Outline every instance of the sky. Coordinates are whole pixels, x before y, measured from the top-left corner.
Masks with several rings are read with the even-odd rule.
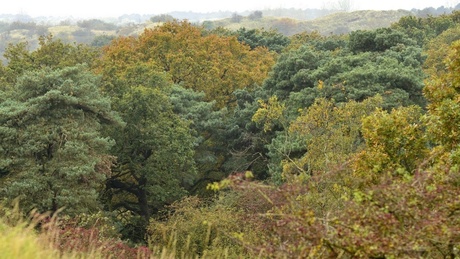
[[[161,14],[176,11],[187,11],[202,12],[223,11],[242,12],[248,10],[261,10],[271,8],[291,8],[291,7],[304,9],[309,8],[326,8],[335,5],[341,1],[350,1],[351,5],[354,10],[382,10],[405,9],[409,10],[413,8],[422,9],[428,7],[438,7],[443,6],[450,7],[454,6],[460,2],[460,0],[302,0],[223,0],[123,0],[16,0],[3,0],[0,6],[0,13],[7,14],[24,14],[32,16],[63,16],[86,17],[114,17],[126,14]]]

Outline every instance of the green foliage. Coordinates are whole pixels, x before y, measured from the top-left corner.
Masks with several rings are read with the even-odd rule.
[[[396,46],[401,45],[415,45],[415,42],[408,37],[408,35],[401,31],[395,29],[387,28],[384,28],[371,31],[362,31],[358,30],[350,33],[349,40],[350,50],[356,53],[358,52],[377,51],[384,51]]]
[[[401,107],[390,112],[379,110],[367,117],[363,119],[363,127],[362,131],[363,137],[366,142],[366,148],[358,154],[355,160],[354,172],[358,177],[375,179],[375,175],[384,172],[397,172],[405,174],[412,174],[428,155],[428,142],[425,136],[424,126],[421,120],[421,108],[417,106],[411,106],[409,107]]]
[[[248,231],[249,226],[243,223],[243,212],[229,207],[221,202],[215,202],[207,206],[205,202],[195,197],[188,197],[171,205],[169,208],[173,213],[167,217],[167,221],[151,220],[149,227],[149,234],[151,242],[157,247],[166,249],[175,252],[176,256],[183,257],[194,255],[206,258],[229,258],[247,256],[241,243],[239,238],[244,237],[244,233]]]
[[[276,135],[266,147],[268,149],[267,156],[269,158],[267,166],[271,181],[276,184],[281,184],[286,181],[287,178],[292,175],[300,175],[305,176],[309,169],[307,164],[300,164],[295,161],[307,152],[307,144],[304,138],[295,132],[278,132]],[[282,171],[287,171],[285,176]]]
[[[387,110],[397,107],[415,104],[423,106],[425,101],[422,95],[423,80],[424,76],[421,66],[424,60],[421,49],[401,31],[380,29],[376,32],[371,32],[373,41],[377,41],[381,49],[356,53],[351,52],[344,37],[322,37],[318,35],[299,35],[295,37],[292,44],[278,59],[270,75],[264,82],[261,88],[253,92],[239,92],[237,104],[234,115],[235,120],[229,123],[235,125],[230,134],[240,134],[231,147],[239,151],[234,153],[232,160],[250,166],[241,170],[251,169],[257,175],[265,175],[250,167],[257,164],[251,161],[268,161],[264,166],[258,167],[280,181],[283,164],[291,165],[305,153],[305,144],[302,144],[297,133],[287,134],[288,125],[298,117],[298,110],[305,110],[315,103],[316,98],[323,98],[339,103],[354,101],[361,102],[376,95],[382,96],[383,100],[382,107]],[[299,163],[303,165],[288,170],[300,172],[308,169],[307,163]],[[249,117],[257,124],[244,122]],[[276,103],[271,99],[276,96]]]
[[[55,211],[64,206],[64,216],[54,230],[60,236],[54,240],[64,254],[67,248],[83,257],[93,252],[93,244],[104,256],[141,257],[149,254],[145,248],[136,249],[119,242],[120,236],[138,244],[149,241],[156,257],[188,257],[347,258],[459,257],[458,209],[460,145],[459,118],[459,69],[458,13],[425,18],[407,17],[390,27],[366,31],[359,23],[375,26],[370,18],[375,12],[362,11],[325,17],[349,25],[325,29],[338,35],[359,28],[348,35],[322,36],[315,20],[312,33],[301,33],[289,38],[281,35],[306,29],[305,24],[287,19],[272,19],[255,12],[251,18],[235,16],[233,31],[223,27],[206,31],[213,21],[199,28],[187,22],[172,21],[166,16],[151,17],[160,23],[138,36],[114,38],[105,34],[92,41],[97,48],[65,43],[50,36],[40,36],[36,51],[33,44],[22,43],[9,46],[5,53],[6,65],[0,67],[0,196],[8,201],[18,196],[24,210]],[[82,39],[94,36],[97,29],[115,29],[98,20],[82,21],[69,32]],[[191,193],[214,198],[208,200],[186,196]],[[256,29],[263,23],[273,30]],[[393,18],[403,12],[385,12]],[[34,24],[15,24],[31,28]],[[90,74],[90,69],[102,76]],[[424,81],[427,72],[432,77]],[[101,89],[110,99],[101,95]]]
[[[384,99],[384,108],[389,109],[403,105],[417,104],[423,106],[424,102],[422,95],[423,80],[424,74],[420,67],[424,60],[419,47],[397,43],[385,51],[371,52],[365,52],[354,54],[344,47],[343,41],[339,38],[318,39],[281,55],[274,67],[272,73],[263,86],[265,94],[278,96],[281,101],[287,101],[290,117],[295,116],[298,109],[310,106],[317,97],[333,98],[338,102],[345,102],[349,100],[361,101],[380,93]],[[410,39],[404,38],[405,44],[411,44]],[[389,35],[381,33],[382,41],[384,37]],[[368,32],[374,35],[377,32]],[[399,32],[394,33],[401,36]]]
[[[446,152],[456,151],[460,142],[460,133],[458,129],[460,118],[458,113],[459,109],[459,97],[458,90],[460,86],[460,78],[457,71],[460,66],[460,60],[458,54],[460,50],[460,41],[456,41],[451,45],[450,50],[445,60],[445,64],[447,68],[445,73],[435,74],[427,81],[427,85],[424,89],[424,93],[426,97],[430,102],[428,106],[428,115],[426,118],[427,127],[430,138],[435,144],[439,145],[440,149]],[[459,161],[453,161],[456,165]]]
[[[27,43],[25,42],[14,45],[10,45],[5,51],[4,55],[7,60],[8,64],[0,75],[11,87],[16,83],[16,81],[24,72],[34,70],[39,70],[46,66],[55,69],[62,69],[69,66],[74,66],[80,64],[92,65],[97,55],[97,51],[87,46],[80,44],[65,44],[62,40],[56,39],[51,35],[39,37],[39,48],[31,52]]]
[[[312,49],[308,46],[303,46],[300,48],[281,55],[273,68],[272,74],[264,83],[264,87],[270,96],[275,95],[281,100],[286,99],[291,92],[297,92],[304,88],[310,88],[314,87],[317,80],[311,76],[311,72],[317,69],[321,64],[327,60],[330,53],[326,52],[318,52]]]
[[[311,106],[299,116],[296,120],[292,122],[289,128],[289,133],[297,135],[305,141],[306,145],[306,152],[299,158],[283,162],[283,175],[286,177],[297,174],[295,168],[307,168],[307,170],[299,173],[314,175],[326,173],[348,162],[351,156],[361,148],[363,144],[361,137],[361,119],[369,114],[382,104],[382,99],[379,95],[378,97],[370,98],[360,103],[353,101],[340,105],[334,105],[333,101],[328,101],[324,99],[318,99],[315,104]]]
[[[123,129],[111,128],[110,135],[115,139],[116,143],[113,149],[113,154],[117,156],[117,167],[107,183],[106,197],[109,207],[114,209],[123,208],[142,217],[145,223],[157,211],[162,208],[165,204],[169,204],[186,194],[185,186],[190,185],[195,175],[195,169],[193,157],[194,153],[194,139],[190,134],[187,123],[174,113],[167,97],[161,89],[151,87],[137,86],[130,89],[115,105],[115,109],[119,109],[121,115],[127,124]]]
[[[174,113],[180,116],[183,120],[187,121],[191,137],[193,142],[195,155],[194,156],[198,173],[196,180],[190,188],[194,192],[200,192],[205,185],[199,186],[202,181],[217,180],[222,177],[222,157],[226,155],[225,144],[226,139],[222,137],[225,128],[224,121],[227,113],[224,109],[215,111],[214,106],[215,102],[205,102],[205,93],[198,93],[190,89],[185,89],[175,84],[171,90],[169,97],[172,104]]]
[[[350,40],[349,46],[350,44],[350,49],[355,52],[361,51],[362,52],[371,51],[375,51],[376,49],[375,39],[376,33],[375,31],[356,31],[351,33],[350,34]]]
[[[413,39],[417,41],[420,46],[425,45],[429,41],[448,29],[457,26],[459,22],[458,17],[458,11],[455,11],[450,14],[444,14],[437,16],[433,16],[429,15],[426,17],[422,18],[411,15],[403,17],[396,23],[393,24],[392,27],[402,30]]]
[[[460,25],[456,25],[458,26],[448,29],[435,38],[431,40],[426,44],[425,51],[427,55],[427,59],[423,66],[427,74],[433,75],[446,72],[446,66],[444,62],[449,52],[450,46],[454,41],[460,40]]]
[[[284,105],[279,102],[276,95],[269,98],[268,102],[266,104],[263,100],[259,100],[259,104],[260,108],[256,111],[252,119],[255,123],[263,124],[263,130],[266,132],[271,130],[274,124],[280,123],[283,124],[283,113],[285,109]]]
[[[249,30],[245,28],[241,28],[236,31],[239,41],[244,43],[248,45],[253,49],[257,47],[266,47],[270,50],[279,53],[281,53],[286,46],[289,45],[290,41],[288,37],[284,36],[278,32],[273,30],[270,31],[253,29]]]
[[[205,101],[216,101],[216,106],[222,108],[231,104],[233,91],[247,87],[252,88],[261,83],[266,76],[274,61],[273,53],[269,53],[266,48],[258,48],[251,50],[249,46],[239,43],[236,37],[220,36],[213,34],[205,35],[202,29],[184,21],[180,22],[174,21],[145,31],[137,38],[120,38],[105,49],[105,53],[99,68],[106,74],[114,72],[125,73],[127,68],[134,64],[138,67],[147,67],[151,71],[166,73],[171,81],[184,87],[199,92],[205,92]]]
[[[95,19],[92,19],[88,20],[78,21],[77,24],[80,27],[85,29],[98,30],[116,30],[118,27],[115,25],[114,24],[105,22],[101,20]]]
[[[108,150],[113,143],[112,139],[103,137],[101,133],[101,125],[105,123],[121,123],[116,114],[112,112],[109,100],[101,95],[98,89],[98,78],[89,72],[84,65],[57,70],[45,69],[35,72],[27,72],[19,79],[14,91],[3,93],[7,95],[7,101],[2,102],[0,110],[0,122],[2,141],[0,148],[0,166],[6,174],[2,180],[3,184],[1,189],[2,197],[10,199],[19,198],[24,209],[28,210],[36,208],[42,211],[55,211],[62,207],[66,207],[65,214],[72,214],[93,211],[99,208],[98,192],[107,176],[111,174],[110,167],[112,159],[108,154]]]
[[[205,34],[203,30],[187,22],[179,22],[175,21],[146,31],[137,38],[133,37],[119,38],[105,48],[104,54],[97,69],[103,76],[104,90],[121,105],[115,109],[122,111],[133,108],[129,101],[122,101],[132,90],[132,86],[141,86],[148,89],[155,88],[161,97],[152,97],[144,102],[158,100],[158,111],[164,112],[164,118],[155,120],[152,114],[150,124],[178,125],[176,130],[190,134],[186,137],[177,137],[177,143],[183,143],[180,147],[194,149],[195,166],[198,166],[200,179],[193,183],[188,171],[184,173],[186,180],[179,180],[181,188],[191,188],[193,192],[204,182],[221,178],[224,173],[223,165],[230,152],[225,146],[229,139],[225,137],[226,131],[223,119],[226,109],[218,110],[224,107],[232,108],[235,99],[233,92],[243,87],[254,88],[264,79],[273,61],[273,54],[263,47],[251,50],[249,46],[242,44],[233,36],[220,36],[216,34]],[[154,211],[179,196],[171,195],[164,201],[157,200]],[[139,138],[149,138],[156,135],[152,132],[147,135],[140,135]],[[130,114],[126,122],[137,116]],[[137,112],[142,115],[143,110],[139,108]],[[168,95],[170,100],[162,99]],[[179,175],[181,170],[175,170]],[[193,166],[186,167],[191,170]]]
[[[227,172],[238,172],[247,170],[251,170],[255,174],[257,179],[264,179],[268,176],[267,171],[266,158],[264,154],[264,145],[266,145],[268,140],[272,137],[273,131],[268,132],[264,132],[262,128],[252,120],[256,111],[260,108],[259,104],[255,99],[258,91],[254,92],[245,90],[241,90],[234,93],[237,100],[237,104],[226,121],[226,126],[222,135],[226,142],[225,149],[231,150],[230,157],[225,161],[224,168]]]
[[[171,22],[175,20],[174,17],[168,14],[162,14],[160,15],[156,15],[150,18],[150,22],[151,21],[155,23],[160,22]]]
[[[197,133],[190,128],[191,122],[187,116],[194,115],[194,94],[178,87],[173,91],[171,85],[163,75],[143,64],[128,64],[124,70],[113,70],[108,66],[104,72],[105,82],[104,89],[112,97],[114,109],[120,112],[121,117],[127,124],[125,128],[109,127],[106,133],[116,140],[116,144],[112,149],[112,154],[117,157],[117,163],[111,176],[107,182],[103,197],[107,209],[121,214],[116,220],[122,225],[121,230],[123,237],[136,242],[143,242],[145,229],[150,217],[166,205],[171,203],[187,194],[186,188],[191,186],[196,175],[196,170],[194,158],[194,149],[201,141]],[[198,112],[206,113],[211,105],[199,107]],[[192,103],[189,107],[184,101]],[[184,100],[183,105],[177,102]],[[190,95],[191,101],[186,95]],[[113,72],[118,74],[109,74]]]
[[[103,47],[110,44],[111,41],[115,39],[115,36],[103,35],[102,35],[95,36],[90,45],[94,47]]]

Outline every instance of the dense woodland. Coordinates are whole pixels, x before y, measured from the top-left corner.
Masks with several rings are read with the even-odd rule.
[[[173,12],[165,14],[148,15],[133,14],[116,17],[102,17],[87,19],[80,19],[73,17],[34,17],[23,14],[12,15],[0,14],[0,59],[6,61],[3,57],[5,48],[11,43],[15,44],[27,41],[30,50],[38,49],[40,36],[51,34],[65,43],[84,43],[92,46],[99,47],[109,43],[112,39],[121,36],[138,36],[143,33],[144,29],[151,29],[165,22],[170,22],[176,20],[188,20],[194,25],[202,27],[207,30],[213,30],[221,27],[233,31],[241,29],[275,30],[279,33],[288,37],[305,32],[318,32],[324,35],[337,34],[345,34],[357,30],[372,30],[384,27],[388,27],[403,17],[411,15],[422,18],[447,14],[460,9],[460,3],[454,7],[445,7],[405,10],[374,11],[370,10],[349,11],[351,0],[339,0],[336,4],[332,4],[326,9],[267,9],[237,13],[225,12],[200,13],[188,12]]]
[[[99,45],[68,43],[49,34],[38,37],[38,48],[32,50],[27,42],[8,45],[4,55],[6,61],[0,68],[0,196],[3,201],[1,226],[11,223],[12,211],[40,219],[32,231],[36,236],[52,230],[58,233],[52,242],[61,253],[77,252],[84,257],[95,247],[101,257],[138,258],[150,257],[265,258],[457,258],[460,252],[460,40],[460,11],[445,15],[425,17],[405,16],[389,27],[325,36],[317,32],[303,32],[288,37],[274,30],[207,28],[184,21],[172,20],[133,36],[119,36]]]

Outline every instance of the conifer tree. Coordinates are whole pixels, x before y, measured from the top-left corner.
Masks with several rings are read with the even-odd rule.
[[[111,158],[108,154],[108,150],[113,143],[111,139],[103,137],[101,133],[101,124],[122,122],[112,110],[109,99],[102,96],[98,90],[98,77],[87,71],[84,65],[55,70],[45,68],[39,71],[27,72],[18,79],[13,91],[1,92],[0,117],[0,162],[1,180],[0,193],[3,198],[12,199],[18,197],[22,208],[29,210],[35,208],[41,211],[55,211],[65,206],[64,213],[71,214],[91,211],[98,208],[98,190],[110,172]]]

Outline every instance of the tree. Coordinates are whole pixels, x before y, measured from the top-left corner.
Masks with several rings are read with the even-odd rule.
[[[174,21],[175,18],[172,16],[168,14],[163,14],[159,15],[156,15],[150,18],[150,21],[155,22],[153,23],[160,22],[170,22]]]
[[[113,159],[108,152],[110,147],[114,144],[112,138],[104,137],[101,131],[101,125],[109,123],[121,124],[120,118],[112,111],[109,99],[101,95],[98,88],[98,78],[89,72],[87,67],[81,65],[73,67],[53,70],[47,67],[39,71],[26,72],[18,80],[14,90],[2,93],[4,101],[0,106],[0,133],[2,141],[0,147],[0,169],[3,173],[2,178],[1,194],[4,198],[13,199],[18,197],[24,211],[36,208],[40,211],[56,211],[65,206],[64,214],[72,214],[95,211],[100,208],[98,193],[103,186],[105,179],[111,175],[111,165]]]
[[[350,101],[346,103],[339,104],[320,98],[291,123],[288,134],[294,134],[301,138],[306,144],[306,152],[299,157],[289,157],[284,160],[283,175],[287,177],[301,173],[311,175],[325,174],[349,162],[353,155],[362,148],[364,141],[362,138],[361,125],[361,119],[369,114],[382,104],[382,98],[379,96],[367,99],[362,102]]]
[[[266,179],[268,176],[266,151],[265,146],[269,142],[272,137],[273,131],[263,131],[263,127],[252,120],[254,114],[259,107],[258,101],[263,99],[256,99],[259,94],[257,89],[256,91],[240,90],[234,92],[237,103],[235,107],[229,114],[225,123],[225,129],[222,136],[225,141],[225,148],[230,151],[224,165],[227,172],[239,172],[247,170],[251,170],[257,179]]]
[[[203,30],[187,22],[180,22],[174,21],[146,31],[137,38],[132,37],[119,39],[106,48],[102,61],[99,68],[108,72],[113,69],[124,72],[125,66],[131,63],[145,64],[155,71],[168,74],[172,82],[199,92],[204,92],[206,101],[216,101],[216,106],[221,108],[234,102],[232,93],[237,89],[241,89],[245,87],[252,88],[256,85],[260,85],[268,73],[274,61],[273,56],[264,48],[257,48],[251,51],[249,46],[240,43],[235,37],[219,36],[214,34],[204,35]]]
[[[360,30],[350,33],[350,39],[349,41],[350,49],[355,52],[362,51],[374,51],[376,48],[375,44],[375,40],[376,32],[374,31],[363,31]]]
[[[275,95],[281,100],[285,100],[291,92],[297,92],[304,88],[310,88],[314,87],[316,82],[315,78],[312,78],[311,73],[315,70],[324,62],[329,59],[329,53],[316,51],[305,45],[300,48],[281,55],[273,68],[273,71],[269,78],[265,81],[263,86],[268,96]]]
[[[236,23],[240,23],[243,18],[243,16],[242,16],[237,13],[233,13],[231,18],[231,22]]]
[[[291,117],[296,115],[298,109],[310,106],[317,97],[333,98],[338,102],[346,102],[350,100],[362,101],[379,93],[384,99],[384,108],[389,109],[403,105],[417,104],[423,106],[424,100],[422,93],[424,73],[420,67],[424,60],[420,48],[410,45],[399,44],[396,36],[394,42],[390,37],[386,40],[380,39],[378,44],[374,42],[373,51],[366,51],[354,53],[344,45],[341,39],[314,39],[300,48],[291,50],[280,55],[269,78],[262,84],[267,96],[276,95],[281,101],[287,101],[286,105],[290,110]],[[389,47],[389,49],[378,51],[376,45]],[[402,42],[409,44],[416,44],[409,39],[403,38]],[[321,92],[317,86],[322,82]],[[378,33],[369,31],[373,35]],[[377,35],[388,35],[383,33]]]
[[[238,91],[237,102],[233,120],[230,124],[235,126],[230,130],[233,139],[231,147],[237,151],[231,160],[238,161],[240,165],[255,164],[250,161],[264,161],[258,168],[266,173],[257,172],[256,175],[266,175],[268,170],[279,181],[282,170],[282,160],[287,159],[285,154],[290,154],[290,159],[299,159],[305,152],[305,144],[300,141],[297,133],[287,134],[289,125],[299,116],[299,110],[307,110],[319,98],[334,101],[334,106],[347,103],[351,101],[361,102],[379,94],[383,99],[382,108],[386,110],[401,106],[416,105],[425,106],[425,101],[422,93],[424,73],[420,67],[424,60],[421,49],[406,35],[396,30],[381,30],[372,32],[372,51],[359,51],[354,54],[349,43],[345,37],[323,37],[317,34],[297,35],[292,40],[292,45],[281,54],[268,77],[260,88],[253,91]],[[285,107],[282,125],[273,120],[271,131],[264,130],[263,125],[246,121],[257,112],[260,103],[268,104],[275,95],[279,104]],[[301,165],[301,170],[307,170]]]
[[[444,63],[452,43],[460,39],[460,27],[458,24],[456,27],[450,28],[431,40],[426,44],[426,48],[427,58],[423,66],[426,73],[430,75],[434,75],[438,73],[442,73],[446,72],[446,67]]]
[[[349,42],[350,48],[355,53],[359,52],[374,51],[384,51],[399,44],[410,45],[416,45],[415,41],[409,38],[407,34],[399,30],[388,28],[382,28],[377,30],[369,31],[363,31],[359,30],[351,33]]]
[[[101,20],[97,19],[92,19],[88,20],[78,21],[77,24],[80,27],[85,29],[96,30],[116,30],[118,27],[114,24],[105,22]]]
[[[107,35],[103,34],[105,35],[99,35],[95,37],[94,38],[90,45],[94,47],[102,47],[107,45],[110,44],[111,41],[115,39],[115,36],[111,35]]]
[[[447,71],[438,75],[434,74],[431,78],[427,80],[427,84],[424,89],[424,93],[429,102],[428,108],[427,127],[430,137],[438,146],[442,150],[449,153],[452,152],[456,153],[460,142],[460,133],[458,125],[460,125],[459,106],[459,98],[458,89],[460,86],[460,78],[457,72],[460,65],[460,60],[458,56],[460,49],[460,41],[456,41],[451,45],[449,53],[445,61]],[[457,163],[456,160],[451,162]]]
[[[34,70],[39,70],[45,67],[56,69],[62,69],[71,66],[75,66],[79,64],[87,64],[90,68],[93,64],[98,54],[98,51],[92,48],[82,44],[67,44],[58,39],[56,39],[51,35],[39,37],[39,47],[33,51],[29,51],[29,47],[27,43],[21,43],[14,45],[9,45],[4,55],[7,60],[7,64],[1,74],[0,77],[4,78],[7,84],[12,87],[16,82],[16,81],[24,72]]]
[[[375,180],[380,178],[383,172],[387,172],[403,174],[413,174],[421,163],[426,159],[428,152],[428,142],[425,136],[425,130],[421,118],[421,108],[417,106],[411,106],[407,107],[401,107],[394,109],[389,113],[386,111],[378,110],[369,116],[363,119],[362,132],[366,147],[358,154],[354,160],[354,171],[355,175],[363,179]]]
[[[125,70],[106,79],[104,89],[112,98],[114,110],[118,111],[127,125],[122,128],[110,127],[105,130],[116,142],[110,153],[118,159],[113,168],[113,174],[107,179],[103,199],[107,210],[115,212],[121,225],[121,232],[124,237],[136,241],[143,241],[145,229],[151,217],[157,213],[164,207],[187,194],[187,187],[191,186],[196,176],[196,170],[194,158],[194,148],[197,140],[189,126],[190,122],[182,118],[174,112],[171,100],[168,96],[172,93],[172,85],[165,77],[149,67],[142,64],[130,64]]]
[[[249,30],[245,28],[241,28],[236,31],[238,36],[238,40],[250,46],[252,50],[258,47],[266,47],[270,50],[279,53],[281,53],[284,48],[289,45],[290,41],[288,37],[284,36],[278,32],[273,30],[269,31],[253,29]]]
[[[192,186],[188,188],[192,194],[200,194],[205,188],[207,183],[221,179],[226,176],[222,167],[224,157],[228,156],[228,151],[226,147],[227,138],[223,137],[226,125],[225,120],[227,113],[226,109],[214,110],[214,102],[208,102],[204,101],[204,93],[198,93],[190,89],[185,89],[175,84],[171,90],[169,97],[175,113],[187,122],[194,147],[194,158],[197,169],[197,177]]]
[[[255,11],[249,15],[248,18],[251,20],[257,20],[261,19],[263,15],[262,11]]]

